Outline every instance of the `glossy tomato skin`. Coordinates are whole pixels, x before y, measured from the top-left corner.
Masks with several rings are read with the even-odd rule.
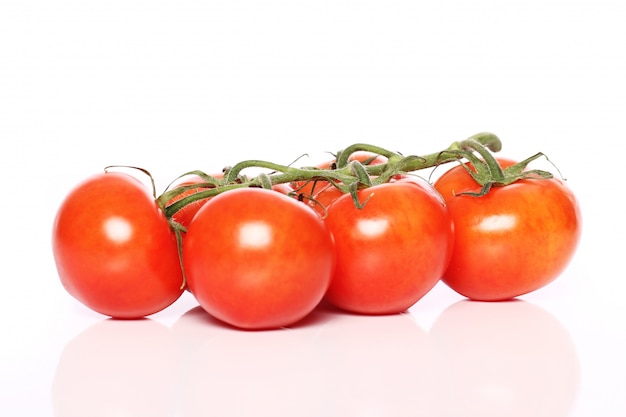
[[[442,280],[455,291],[471,299],[483,301],[507,300],[539,289],[556,279],[565,269],[575,253],[582,231],[582,221],[579,205],[573,192],[559,178],[522,180],[503,187],[493,187],[486,196],[476,197],[461,194],[467,192],[478,192],[480,188],[462,166],[456,166],[445,173],[434,183],[447,203],[454,220],[456,235],[454,251],[449,267]],[[498,158],[503,168],[516,163],[510,159]]]
[[[180,297],[183,280],[175,237],[171,231],[165,217],[146,188],[140,181],[128,174],[117,172],[107,172],[90,177],[70,191],[58,210],[53,226],[52,245],[56,266],[61,282],[70,295],[91,309],[104,315],[122,319],[136,319],[161,311]]]
[[[359,201],[369,198],[362,209],[357,208],[349,194],[340,197],[329,207],[326,221],[334,235],[337,252],[337,264],[326,299],[342,309],[361,314],[391,314],[403,312],[413,305],[435,286],[448,265],[453,245],[454,234],[452,221],[447,208],[441,197],[431,185],[423,181],[399,181],[379,185],[359,191]]]
[[[201,306],[211,315],[233,326],[244,329],[270,329],[292,325],[310,313],[322,299],[329,283],[335,262],[335,255],[332,235],[323,220],[301,202],[275,191],[258,188],[242,188],[222,193],[208,201],[198,212],[189,227],[183,245],[184,263],[189,287]]]

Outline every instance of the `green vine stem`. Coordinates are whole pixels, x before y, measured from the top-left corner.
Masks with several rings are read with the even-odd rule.
[[[206,182],[166,189],[156,200],[168,219],[185,206],[195,201],[206,199],[237,188],[254,187],[270,188],[274,185],[285,183],[304,183],[312,181],[327,181],[345,193],[351,193],[357,205],[362,206],[356,198],[356,193],[360,189],[387,182],[395,176],[465,159],[475,167],[475,171],[465,167],[483,189],[475,195],[484,195],[493,186],[502,186],[524,178],[551,178],[551,173],[536,170],[526,171],[526,165],[543,154],[538,154],[504,170],[499,165],[492,152],[500,152],[502,145],[500,139],[492,133],[484,132],[453,143],[442,151],[422,156],[411,155],[407,156],[377,146],[360,143],[354,144],[337,153],[335,163],[329,170],[315,167],[304,167],[298,168],[260,160],[247,160],[225,169],[223,178],[218,178],[207,175],[200,171],[191,171],[182,176],[192,174],[200,176]],[[385,163],[377,165],[364,165],[357,161],[350,161],[350,156],[359,150],[388,158]],[[249,178],[242,173],[250,168],[261,169],[268,171]],[[169,201],[192,189],[198,191],[172,202]]]

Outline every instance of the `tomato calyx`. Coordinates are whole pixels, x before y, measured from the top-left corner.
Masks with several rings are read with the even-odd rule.
[[[544,157],[550,161],[545,154],[539,152],[534,155],[508,167],[502,168],[497,160],[491,153],[487,151],[483,145],[470,138],[463,143],[459,148],[448,152],[458,156],[458,160],[467,159],[470,164],[461,163],[461,165],[481,188],[480,192],[464,192],[457,194],[478,197],[486,195],[492,187],[499,187],[506,186],[523,179],[548,179],[553,178],[553,174],[547,171],[537,169],[527,170],[529,164],[540,157]],[[474,155],[475,151],[479,156]]]

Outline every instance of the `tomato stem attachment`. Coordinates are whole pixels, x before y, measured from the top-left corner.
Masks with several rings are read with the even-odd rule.
[[[500,187],[509,185],[517,181],[525,179],[549,179],[554,177],[550,172],[536,169],[528,170],[527,167],[531,162],[545,155],[540,152],[520,162],[503,169],[500,166],[496,158],[484,149],[471,142],[467,144],[469,151],[465,150],[458,151],[473,165],[471,167],[466,164],[461,164],[464,168],[478,184],[482,186],[481,190],[477,193],[469,192],[459,194],[480,197],[486,195],[493,186]],[[472,149],[477,152],[484,158],[480,159],[471,153]]]

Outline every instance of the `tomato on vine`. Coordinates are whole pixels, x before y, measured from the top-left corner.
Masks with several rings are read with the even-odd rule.
[[[203,308],[214,317],[236,327],[246,329],[270,329],[292,325],[310,313],[322,299],[328,287],[335,262],[333,239],[327,226],[316,214],[302,203],[276,191],[259,188],[238,188],[218,195],[210,199],[198,212],[189,226],[183,244],[183,258],[189,288]]]
[[[106,172],[87,179],[68,194],[55,217],[52,238],[53,254],[61,282],[70,294],[94,311],[116,318],[141,318],[167,308],[187,288],[209,314],[239,329],[267,329],[291,326],[309,314],[323,298],[345,310],[363,314],[395,314],[409,309],[441,280],[467,298],[489,301],[505,300],[533,291],[551,282],[566,268],[576,249],[581,233],[581,215],[575,196],[561,181],[544,171],[526,169],[528,164],[542,153],[518,163],[493,157],[488,151],[500,151],[501,143],[494,134],[480,133],[440,151],[423,156],[401,154],[368,144],[355,144],[337,153],[336,159],[318,167],[297,168],[253,159],[225,168],[222,174],[211,176],[199,171],[188,171],[156,198],[136,177],[120,172]],[[464,159],[468,161],[444,173],[433,185],[412,176],[410,172]],[[264,170],[250,179],[242,171],[251,167]]]
[[[140,318],[161,311],[178,299],[182,292],[183,279],[176,239],[166,218],[145,186],[137,178],[122,172],[105,172],[88,178],[69,192],[59,208],[53,225],[52,248],[59,277],[67,292],[88,307],[101,314],[122,319]]]
[[[451,217],[441,197],[431,185],[422,181],[399,180],[362,189],[358,193],[358,199],[365,204],[361,209],[356,206],[352,195],[347,194],[337,199],[328,209],[327,223],[334,236],[337,253],[337,264],[326,299],[340,308],[357,313],[372,314],[393,314],[407,310],[434,287],[447,267],[452,252],[454,233]]]
[[[445,199],[454,221],[456,238],[451,262],[442,279],[451,288],[470,299],[486,301],[507,300],[536,290],[550,283],[564,271],[575,253],[581,235],[582,223],[580,209],[574,193],[558,178],[524,178],[504,186],[492,186],[485,195],[479,196],[481,189],[464,166],[459,165],[444,173],[434,184]],[[513,167],[516,162],[505,158],[496,158],[502,169]],[[467,168],[476,173],[473,164],[466,164]]]

